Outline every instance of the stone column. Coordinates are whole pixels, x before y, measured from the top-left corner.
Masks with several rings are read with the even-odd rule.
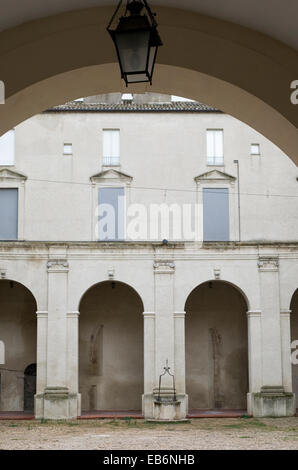
[[[293,416],[295,411],[294,404],[294,397],[292,393],[287,393],[284,388],[283,383],[282,358],[281,328],[280,307],[279,282],[279,261],[277,257],[261,256],[258,263],[259,269],[260,288],[261,298],[261,309],[262,353],[260,360],[262,364],[262,384],[260,392],[251,394],[251,408],[254,416]]]
[[[47,379],[47,342],[48,320],[48,312],[42,311],[36,311],[37,319],[37,380],[36,384],[35,407],[35,415],[36,419],[42,419],[44,415],[43,404],[43,394],[46,387]]]
[[[69,389],[69,412],[71,416],[81,416],[81,396],[79,393],[79,318],[80,312],[69,312],[67,315],[67,382]]]
[[[291,310],[282,310],[280,320],[281,318],[281,337],[282,359],[282,377],[283,385],[285,392],[292,393],[292,375],[291,352],[291,329],[290,322]]]
[[[248,329],[248,348],[249,370],[249,381],[248,406],[248,413],[251,414],[253,413],[251,400],[252,394],[260,392],[262,384],[262,365],[261,361],[262,353],[262,343],[261,320],[261,310],[257,310],[253,311],[247,311]]]
[[[143,406],[142,404],[143,411],[143,415],[147,418],[152,419],[154,411],[153,408],[153,398],[152,394],[155,384],[155,312],[144,312],[143,317],[144,315],[144,385]]]
[[[185,417],[185,394],[179,396],[174,404],[173,397],[173,381],[171,376],[166,373],[163,377],[161,387],[161,393],[159,396],[159,377],[164,371],[168,360],[168,364],[171,373],[175,375],[176,371],[175,366],[175,344],[174,311],[174,281],[175,265],[173,260],[165,259],[160,259],[155,261],[154,266],[155,302],[155,309],[156,313],[155,324],[155,336],[156,340],[155,345],[155,387],[153,392],[154,398],[154,418],[162,420],[177,420]],[[158,401],[161,396],[161,402]]]
[[[73,413],[73,406],[69,406],[71,398],[69,390],[67,368],[67,308],[68,300],[67,296],[68,288],[68,276],[69,266],[66,257],[66,252],[65,248],[53,247],[50,253],[50,259],[47,266],[48,270],[48,326],[47,349],[47,368],[46,387],[44,391],[44,419],[67,419],[77,417],[77,412]]]
[[[183,403],[183,416],[186,416],[188,409],[188,397],[186,394],[186,374],[185,367],[186,369],[185,354],[185,318],[186,312],[174,312],[174,346],[175,368],[175,379],[177,394],[177,399]]]

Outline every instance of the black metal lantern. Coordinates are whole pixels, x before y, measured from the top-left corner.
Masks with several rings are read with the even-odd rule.
[[[158,50],[162,43],[157,30],[157,24],[154,16],[146,0],[128,0],[125,9],[124,15],[120,17],[118,25],[116,29],[111,29],[112,24],[116,17],[122,4],[122,0],[120,1],[107,29],[111,36],[115,45],[121,72],[121,76],[125,81],[127,86],[134,83],[149,82],[152,84],[152,78]],[[142,13],[145,8],[144,15]]]

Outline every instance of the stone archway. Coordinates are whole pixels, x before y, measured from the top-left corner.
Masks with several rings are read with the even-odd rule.
[[[124,283],[111,281],[106,281],[91,287],[84,295],[80,304],[79,353],[79,389],[82,396],[82,411],[109,410],[116,410],[120,411],[131,410],[139,411],[142,407],[143,381],[143,304],[141,299],[134,289]]]
[[[291,310],[291,343],[298,341],[298,288],[293,295],[290,308]],[[296,407],[298,410],[298,364],[292,362],[292,382],[293,392],[296,396]],[[297,350],[297,345],[295,345],[295,349]],[[297,359],[297,355],[295,355],[295,359]]]
[[[152,92],[170,93],[195,99],[216,107],[248,124],[277,145],[292,159],[297,162],[298,131],[298,118],[297,109],[290,101],[291,90],[290,85],[298,76],[297,51],[284,44],[250,29],[231,23],[180,9],[160,7],[157,11],[161,35],[166,45],[161,49]],[[28,118],[52,106],[78,97],[118,91],[123,89],[112,43],[105,29],[113,10],[108,6],[75,11],[37,20],[0,33],[0,68],[6,87],[6,104],[0,106],[0,134]],[[136,92],[149,91],[149,87],[138,86],[129,90]],[[256,75],[250,72],[257,69]]]
[[[186,391],[189,397],[189,409],[246,409],[246,395],[248,391],[248,355],[247,322],[246,318],[247,304],[241,292],[232,285],[222,281],[210,281],[200,285],[193,290],[187,299],[185,308],[186,312]]]
[[[37,337],[36,312],[37,308],[35,299],[30,291],[24,286],[17,282],[9,280],[0,280],[0,330],[1,340],[5,346],[5,359],[4,364],[0,365],[1,382],[0,399],[0,411],[33,411],[34,407],[34,389],[25,397],[26,382],[27,368],[28,364],[36,364],[36,347]]]

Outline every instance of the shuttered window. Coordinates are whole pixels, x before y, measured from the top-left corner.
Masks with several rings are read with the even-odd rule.
[[[0,240],[16,240],[18,236],[18,189],[2,188],[0,190]]]
[[[125,207],[124,198],[124,188],[118,188],[100,188],[98,192],[99,213],[98,226],[98,236],[99,240],[124,240]]]
[[[229,241],[230,236],[229,231],[229,190],[225,188],[222,189],[218,188],[203,188],[203,227],[204,241]]]

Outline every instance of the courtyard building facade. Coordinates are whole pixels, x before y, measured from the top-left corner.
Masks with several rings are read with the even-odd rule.
[[[24,122],[0,138],[0,412],[34,412],[36,418],[57,419],[77,418],[82,412],[109,411],[142,412],[147,419],[184,419],[191,410],[239,410],[255,416],[293,416],[298,408],[298,368],[295,351],[298,346],[298,262],[297,167],[274,144],[245,124],[207,105],[166,95],[123,95],[119,93],[85,98],[52,108]]]

